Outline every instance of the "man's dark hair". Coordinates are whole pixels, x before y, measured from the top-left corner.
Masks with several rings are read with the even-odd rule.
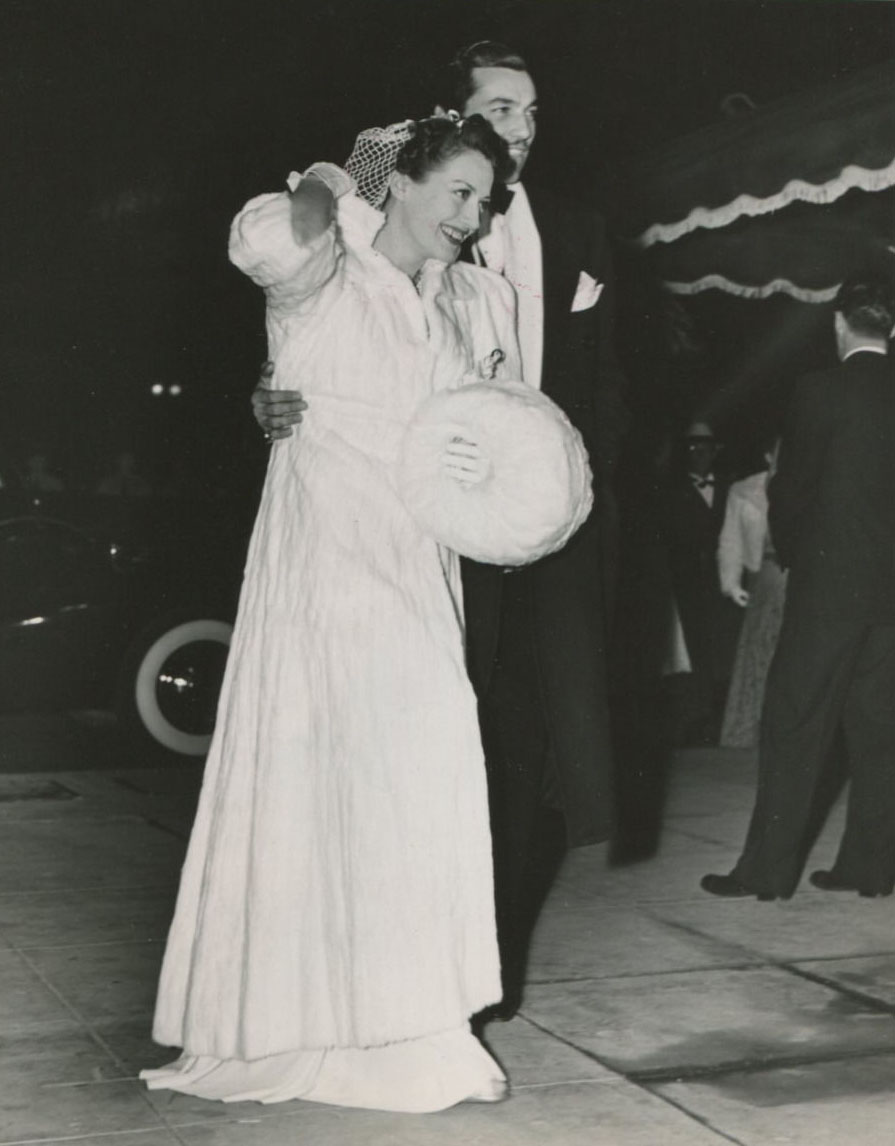
[[[504,181],[511,176],[514,166],[506,143],[482,116],[474,115],[458,123],[446,117],[437,116],[417,121],[410,139],[399,152],[396,162],[396,170],[409,176],[416,181],[422,181],[430,171],[441,167],[456,155],[469,151],[476,151],[483,155],[493,167],[495,180]]]
[[[486,67],[501,67],[523,72],[529,72],[528,64],[518,52],[504,44],[495,41],[483,40],[464,47],[456,55],[449,65],[446,90],[449,106],[461,112],[476,88],[472,73],[475,68]]]
[[[835,309],[842,314],[851,329],[856,333],[875,338],[888,338],[895,323],[895,294],[891,283],[880,277],[847,279],[838,290],[835,301]]]

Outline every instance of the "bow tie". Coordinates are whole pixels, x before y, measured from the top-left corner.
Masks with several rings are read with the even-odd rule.
[[[713,476],[709,476],[701,477],[697,475],[691,475],[691,479],[694,485],[697,489],[701,489],[715,485],[715,480]]]
[[[490,211],[492,215],[497,214],[505,214],[509,208],[514,195],[514,190],[501,183],[495,183],[492,189],[490,200]]]

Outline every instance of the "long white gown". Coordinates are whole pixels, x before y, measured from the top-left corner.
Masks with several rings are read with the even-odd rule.
[[[304,1098],[347,1105],[416,1111],[440,1109],[486,1090],[502,1073],[468,1029],[469,1016],[500,998],[485,775],[474,696],[465,671],[458,562],[417,529],[394,491],[394,468],[403,427],[421,401],[435,391],[473,381],[500,348],[503,377],[519,377],[512,290],[502,279],[476,267],[427,262],[418,289],[371,245],[385,217],[351,194],[339,199],[335,226],[306,248],[292,240],[286,193],[255,198],[235,219],[230,258],[266,290],[268,332],[276,386],[301,388],[309,403],[299,435],[274,444],[251,545],[216,729],[164,960],[153,1031],[156,1042],[185,1049],[175,1064],[142,1074],[148,1084],[226,1100]]]

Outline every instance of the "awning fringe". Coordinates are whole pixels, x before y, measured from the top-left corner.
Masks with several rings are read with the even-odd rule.
[[[744,298],[763,299],[777,293],[783,293],[803,302],[817,304],[829,302],[834,298],[841,284],[836,284],[830,287],[816,290],[800,287],[785,278],[778,278],[761,285],[750,285],[738,283],[718,274],[709,274],[691,282],[664,281],[664,286],[674,294],[693,295],[709,289],[718,289]]]
[[[658,242],[670,243],[699,228],[715,229],[726,226],[743,216],[753,217],[779,210],[796,201],[801,201],[822,205],[834,202],[849,191],[857,189],[872,192],[881,191],[895,185],[895,158],[886,168],[870,169],[854,165],[845,166],[836,178],[822,185],[812,184],[799,179],[791,180],[776,195],[761,199],[744,193],[720,208],[695,207],[683,220],[668,224],[653,224],[634,240],[639,247],[646,248]]]

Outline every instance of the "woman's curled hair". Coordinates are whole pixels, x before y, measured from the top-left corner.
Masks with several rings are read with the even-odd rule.
[[[405,143],[397,157],[396,170],[417,182],[421,181],[433,170],[441,167],[456,155],[469,151],[476,151],[483,155],[492,166],[496,181],[505,182],[512,176],[514,166],[506,142],[496,133],[490,123],[480,115],[474,115],[462,120],[456,120],[448,116],[435,116],[415,121],[411,138]]]

